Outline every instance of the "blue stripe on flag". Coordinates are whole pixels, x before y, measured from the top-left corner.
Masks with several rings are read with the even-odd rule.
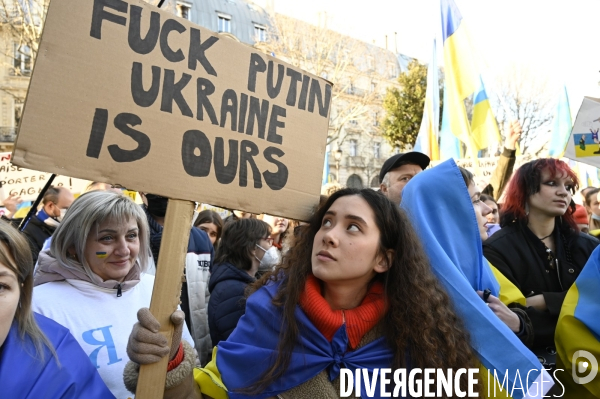
[[[462,20],[462,16],[458,8],[453,0],[441,0],[442,22],[442,27],[443,41],[445,42],[447,38],[451,36],[458,28]]]

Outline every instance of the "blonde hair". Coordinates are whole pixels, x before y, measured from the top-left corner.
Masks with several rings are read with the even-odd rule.
[[[20,292],[19,303],[15,313],[14,318],[17,324],[19,335],[22,341],[27,336],[32,340],[37,357],[40,361],[44,362],[44,346],[47,347],[58,363],[58,359],[54,347],[39,327],[36,322],[31,308],[33,288],[33,262],[30,247],[26,238],[21,235],[14,227],[4,221],[0,221],[0,262],[9,269],[16,275]]]
[[[53,234],[50,252],[58,261],[62,267],[73,270],[83,270],[90,279],[94,282],[94,275],[85,258],[84,253],[88,236],[93,227],[97,227],[105,221],[111,220],[118,221],[125,221],[130,218],[134,218],[139,229],[139,237],[140,245],[138,259],[142,272],[147,271],[150,253],[149,244],[149,226],[144,211],[128,197],[118,193],[105,191],[92,191],[82,195],[73,202],[59,226]],[[77,254],[75,258],[69,256],[71,250]]]

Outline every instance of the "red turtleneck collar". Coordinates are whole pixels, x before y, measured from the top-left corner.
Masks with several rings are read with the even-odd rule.
[[[351,349],[356,349],[363,336],[379,322],[384,313],[385,309],[383,291],[384,293],[383,284],[378,281],[372,284],[370,288],[362,302],[357,308],[345,310],[332,310],[328,303],[321,294],[321,287],[318,279],[311,274],[307,278],[305,288],[300,297],[300,305],[307,316],[319,331],[331,342],[336,331],[342,326],[345,315],[346,327]]]

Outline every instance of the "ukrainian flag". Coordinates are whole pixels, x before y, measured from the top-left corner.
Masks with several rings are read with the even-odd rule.
[[[519,290],[490,265],[483,256],[481,239],[473,206],[460,171],[453,160],[448,160],[435,167],[419,173],[403,189],[401,206],[407,213],[427,253],[432,269],[445,288],[470,334],[473,348],[482,366],[480,372],[486,397],[511,397],[517,399],[543,396],[552,386],[551,377],[544,371],[538,359],[519,339],[490,309],[475,292],[488,289],[505,304],[516,302],[524,304],[525,300]],[[501,383],[492,381],[495,373]],[[440,215],[444,215],[444,221],[440,222]]]
[[[433,51],[432,58],[428,67],[426,95],[425,100],[423,116],[419,132],[415,143],[414,150],[425,154],[429,156],[431,160],[440,160],[440,151],[438,142],[439,130],[439,84],[438,71],[436,59],[436,43],[434,39],[433,46]]]
[[[555,338],[557,353],[557,369],[564,369],[556,375],[564,386],[565,392],[564,398],[578,398],[585,399],[600,398],[600,378],[597,374],[600,356],[600,247],[596,247],[576,281],[569,290],[563,304],[556,329]]]
[[[461,159],[461,143],[458,139],[452,132],[450,128],[449,108],[444,105],[442,112],[442,124],[440,132],[440,160],[446,160],[451,158],[456,159]],[[444,104],[448,103],[447,87],[444,83]]]
[[[441,0],[442,32],[444,43],[444,55],[446,88],[444,108],[448,108],[448,112],[443,111],[448,120],[450,131],[458,138],[468,146],[474,159],[477,151],[487,147],[482,145],[487,143],[487,133],[482,129],[472,132],[465,106],[465,100],[475,94],[479,84],[477,80],[479,74],[476,70],[469,39],[463,24],[461,14],[453,0]]]
[[[473,97],[473,111],[471,125],[472,137],[476,147],[479,149],[487,148],[491,142],[500,142],[501,140],[497,124],[491,108],[489,100],[487,96],[483,82],[480,75],[480,85],[478,90]]]
[[[325,185],[329,183],[329,173],[330,175],[329,161],[330,147],[329,144],[326,148],[326,153],[324,159],[324,163],[322,179],[322,185]],[[339,176],[335,177],[339,180]]]
[[[560,94],[554,119],[554,124],[550,141],[549,152],[549,156],[558,158],[562,158],[573,126],[568,98],[566,87],[564,85]]]

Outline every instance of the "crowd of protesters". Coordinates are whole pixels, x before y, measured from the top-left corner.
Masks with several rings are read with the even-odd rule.
[[[137,204],[110,184],[94,182],[77,198],[66,188],[50,187],[44,194],[38,211],[17,231],[18,220],[5,219],[0,222],[0,384],[6,397],[128,398],[135,392],[140,364],[150,364],[169,356],[165,398],[276,396],[290,398],[338,397],[340,390],[339,368],[350,364],[356,368],[421,368],[452,369],[478,367],[482,350],[472,343],[479,332],[469,316],[471,309],[485,310],[487,321],[509,327],[500,333],[516,346],[527,347],[547,370],[556,368],[555,332],[565,297],[590,258],[596,257],[600,227],[600,187],[581,190],[583,205],[574,204],[580,181],[566,163],[552,158],[532,160],[513,172],[520,127],[512,124],[498,166],[488,186],[478,188],[473,175],[450,160],[432,168],[428,156],[415,152],[394,155],[381,166],[379,190],[344,188],[324,196],[307,223],[267,214],[255,215],[237,209],[224,219],[214,210],[201,211],[190,228],[179,309],[170,317],[176,327],[169,347],[149,309],[159,257],[168,198],[140,192],[143,204]],[[456,301],[447,271],[451,270],[472,288],[465,303]],[[14,208],[14,197],[4,203]],[[466,388],[466,378],[458,383]]]

